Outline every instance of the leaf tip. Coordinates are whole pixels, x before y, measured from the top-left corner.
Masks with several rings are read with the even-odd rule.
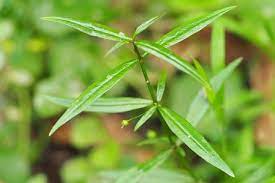
[[[40,19],[48,21],[50,21],[52,17],[41,17]]]

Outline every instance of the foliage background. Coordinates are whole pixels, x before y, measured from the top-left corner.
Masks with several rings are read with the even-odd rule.
[[[63,26],[43,21],[40,17],[55,15],[88,21],[93,20],[112,26],[129,34],[133,32],[136,26],[150,17],[166,13],[164,17],[142,34],[142,38],[155,40],[179,23],[212,10],[234,4],[239,7],[218,20],[226,29],[226,63],[238,57],[244,57],[243,63],[228,81],[225,88],[225,105],[228,127],[225,134],[219,134],[217,124],[210,110],[198,128],[218,150],[221,135],[225,135],[229,142],[226,159],[237,175],[236,179],[229,178],[197,157],[187,150],[186,160],[181,159],[177,162],[188,163],[191,168],[191,172],[180,164],[176,164],[171,160],[163,166],[181,171],[187,181],[192,182],[192,176],[198,177],[200,181],[247,182],[262,182],[270,180],[274,173],[275,121],[275,63],[275,2],[271,0],[210,0],[206,1],[190,0],[133,1],[127,0],[58,0],[0,0],[0,182],[10,183],[17,182],[66,182],[70,183],[95,181],[100,171],[122,169],[151,158],[163,145],[158,145],[139,147],[134,145],[143,138],[154,138],[161,135],[159,122],[153,119],[137,133],[132,132],[132,126],[121,129],[119,124],[124,118],[129,118],[130,114],[108,115],[100,115],[92,113],[85,113],[73,120],[73,122],[60,129],[52,138],[47,137],[49,130],[64,109],[47,101],[43,94],[64,97],[76,97],[85,87],[101,77],[113,66],[132,57],[131,49],[121,49],[106,58],[104,55],[112,45],[108,42],[87,36]],[[153,83],[157,83],[158,71],[165,67],[169,76],[165,102],[171,105],[174,110],[185,116],[188,108],[199,87],[193,80],[178,72],[168,65],[153,61],[147,63]],[[172,48],[178,54],[189,60],[196,58],[207,68],[209,68],[211,27],[209,27]],[[148,97],[139,71],[132,71],[122,82],[108,93],[109,96],[137,96]],[[151,56],[150,60],[157,59]]]

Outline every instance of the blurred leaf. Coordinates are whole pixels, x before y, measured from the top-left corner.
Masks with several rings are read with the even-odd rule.
[[[123,175],[118,179],[117,179],[116,183],[135,183],[139,182],[142,177],[146,175],[145,174],[161,165],[165,160],[167,160],[173,151],[173,149],[169,149],[161,153],[152,159],[140,165],[129,170]]]
[[[161,101],[163,95],[165,90],[166,80],[167,80],[167,76],[166,72],[162,72],[160,78],[158,82],[157,89],[157,100],[158,102]]]
[[[107,143],[97,147],[95,149],[91,150],[90,154],[88,155],[89,161],[94,167],[104,169],[108,169],[116,167],[120,159],[121,154],[119,144],[116,143],[111,140]]]
[[[134,129],[135,131],[139,129],[149,118],[153,115],[156,110],[156,108],[158,107],[154,106],[152,107],[147,111],[145,113],[139,120],[136,125]]]
[[[165,183],[169,182],[174,183],[195,183],[195,181],[190,175],[185,172],[181,172],[173,170],[161,169],[156,169],[147,173],[142,177],[140,182],[145,183]],[[100,175],[103,183],[113,183],[116,177],[123,176],[129,172],[126,171],[107,171],[100,173]]]
[[[47,183],[47,179],[46,175],[42,174],[38,174],[33,176],[28,180],[28,183]]]
[[[64,164],[61,170],[61,176],[63,181],[61,182],[71,183],[84,182],[88,182],[89,178],[89,174],[90,176],[93,172],[92,168],[90,167],[89,166],[86,159],[82,157],[78,157],[78,158],[67,160]]]
[[[147,41],[140,41],[136,42],[137,46],[144,50],[145,51],[150,53],[164,60],[173,65],[180,70],[186,73],[197,80],[198,81],[206,87],[210,88],[209,87],[209,85],[198,73],[187,61],[178,56],[168,49],[158,44]]]
[[[232,171],[228,166],[220,157],[211,146],[205,139],[190,123],[173,111],[167,108],[160,107],[159,110],[162,116],[166,122],[171,131],[183,142],[194,152],[206,161],[216,167],[233,177],[234,177],[234,173]]]
[[[215,74],[222,70],[224,68],[225,62],[225,35],[223,25],[220,23],[214,23],[212,30],[211,41],[211,62],[212,70]]]
[[[168,47],[177,43],[181,41],[198,32],[211,23],[219,17],[226,13],[227,12],[235,8],[235,6],[229,6],[231,7],[224,8],[213,12],[201,17],[187,22],[175,28],[174,29],[163,36],[161,38],[157,43],[166,47]]]
[[[254,134],[253,130],[250,126],[246,126],[242,131],[240,135],[240,137],[238,137],[239,141],[239,159],[243,161],[248,161],[253,157],[254,151]]]
[[[101,144],[107,141],[108,137],[106,130],[103,125],[102,121],[94,117],[80,117],[73,121],[70,136],[70,140],[73,146],[77,148],[85,148],[90,147],[93,145]]]
[[[242,182],[251,183],[256,183],[260,182],[265,179],[274,174],[275,168],[275,158],[273,157],[271,157],[262,167],[258,167],[258,169],[254,170],[256,171],[252,173]]]
[[[129,111],[146,107],[152,105],[152,100],[145,99],[139,98],[123,97],[119,97],[121,98],[100,98],[93,102],[92,104],[88,105],[84,111],[91,112],[97,112],[112,113],[116,113],[125,112]],[[74,99],[70,99],[57,97],[49,96],[44,96],[51,102],[62,106],[69,107],[72,102],[74,101]]]
[[[128,42],[118,42],[103,56],[105,57],[109,56],[109,55],[121,47]]]
[[[157,138],[149,138],[142,141],[137,144],[139,146],[148,145],[157,144],[166,143],[168,144],[170,142],[168,138],[169,137],[161,137]]]
[[[55,22],[66,25],[80,31],[89,35],[105,39],[117,41],[131,41],[131,38],[130,38],[126,36],[122,33],[120,33],[107,26],[96,23],[87,23],[74,20],[69,18],[55,17],[43,17],[44,20]]]
[[[172,109],[176,112],[183,116],[187,116],[188,108],[197,94],[197,92],[201,87],[201,85],[196,81],[192,78],[185,75],[181,75],[178,77],[173,77],[171,78],[171,82],[169,85],[169,90],[168,94],[169,103],[168,103],[171,108]],[[183,96],[183,92],[184,90],[184,94]]]
[[[275,176],[271,176],[273,177],[267,179],[264,183],[274,183],[275,181]]]
[[[193,126],[196,126],[209,108],[209,104],[204,94],[203,90],[200,90],[199,92],[193,101],[189,109],[186,119],[191,122]],[[211,78],[210,82],[215,92],[218,92],[222,86],[222,85],[226,80],[232,73],[236,67],[240,64],[241,60],[242,59],[238,58],[227,66],[226,68],[221,71],[212,78]]]
[[[134,33],[133,37],[135,37],[139,34],[145,30],[151,25],[156,22],[156,21],[162,17],[162,15],[160,16],[156,16],[148,20],[137,27]]]
[[[1,151],[0,154],[0,180],[9,183],[17,183],[26,182],[28,177],[30,173],[30,168],[28,164],[24,158],[19,154],[16,153],[15,150],[10,151],[12,152],[5,151]]]
[[[34,92],[34,96],[33,100],[34,110],[37,115],[42,118],[51,117],[61,112],[62,111],[62,107],[54,104],[47,100],[44,95],[49,94],[49,95],[76,96],[82,91],[82,82],[75,78],[68,79],[66,76],[62,76],[58,75],[58,76],[51,77],[41,80],[36,84]]]
[[[53,127],[50,132],[50,136],[51,135],[60,127],[75,116],[80,113],[87,108],[88,105],[92,103],[113,87],[117,82],[121,80],[127,72],[128,71],[137,63],[137,60],[132,60],[130,61],[122,64],[118,66],[109,73],[106,77],[106,78],[100,81],[96,82],[91,85],[73,102],[72,102],[70,106],[66,111],[59,119]]]

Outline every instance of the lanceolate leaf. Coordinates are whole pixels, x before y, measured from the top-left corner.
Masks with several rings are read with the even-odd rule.
[[[145,113],[140,119],[137,123],[134,130],[136,131],[137,130],[152,116],[156,110],[156,108],[158,107],[154,106],[152,107],[147,111]]]
[[[121,47],[128,42],[119,42],[117,43],[106,53],[104,57],[106,57]]]
[[[232,6],[218,10],[206,15],[199,18],[197,18],[193,20],[191,20],[177,27],[163,36],[161,38],[157,43],[167,47],[171,46],[185,39],[201,30],[205,27],[224,14],[229,11],[236,7],[235,6]]]
[[[165,72],[162,72],[160,79],[158,82],[157,89],[157,101],[161,101],[163,94],[165,90],[166,81],[167,75]]]
[[[173,151],[173,149],[171,148],[161,153],[157,156],[150,160],[138,166],[131,169],[116,181],[116,183],[137,183],[145,174],[161,165],[165,160],[167,160]]]
[[[224,8],[213,12],[199,18],[194,19],[187,22],[175,28],[160,38],[156,43],[161,45],[167,48],[168,47],[172,46],[198,32],[210,24],[219,17],[226,13],[236,7],[234,6],[229,6],[231,7]],[[147,56],[148,54],[147,52],[143,54],[143,57]]]
[[[50,135],[54,133],[57,129],[67,122],[75,116],[83,111],[87,108],[87,106],[94,102],[94,101],[100,97],[114,86],[118,81],[122,79],[125,74],[137,63],[137,60],[134,60],[127,62],[120,65],[111,71],[103,80],[96,82],[91,85],[76,99],[71,103],[69,108],[66,111],[58,120],[51,130]]]
[[[163,118],[166,122],[168,126],[175,135],[183,142],[194,152],[206,161],[216,167],[233,177],[234,177],[234,173],[232,171],[228,166],[220,157],[211,146],[199,132],[187,121],[179,115],[173,111],[167,108],[160,107],[159,110]]]
[[[113,113],[117,113],[131,111],[133,110],[143,108],[152,105],[152,100],[143,99],[139,98],[123,97],[119,98],[100,98],[88,105],[85,111],[90,112],[94,112]],[[70,105],[74,100],[74,99],[63,98],[48,96],[45,97],[50,101],[54,103],[62,106],[69,107]]]
[[[158,19],[162,17],[163,16],[156,16],[152,18],[143,23],[137,27],[134,33],[134,37],[136,36],[145,30],[151,25],[157,21]]]
[[[209,107],[209,104],[207,100],[203,90],[200,90],[199,92],[193,101],[189,109],[186,119],[191,122],[193,126],[196,126],[207,111]],[[241,58],[238,58],[233,62],[229,64],[226,68],[221,71],[210,80],[211,85],[216,93],[221,89],[222,85],[226,80],[232,73],[236,67],[240,64],[241,60]]]
[[[224,68],[225,62],[225,37],[223,25],[220,23],[214,23],[213,25],[211,39],[211,62],[212,70],[215,74]]]
[[[73,28],[89,35],[105,39],[117,41],[131,41],[131,38],[128,37],[123,34],[116,31],[111,28],[104,25],[102,25],[98,23],[89,23],[77,21],[69,18],[57,17],[43,17],[44,20],[46,20],[59,23]]]
[[[204,86],[209,87],[209,85],[205,79],[201,77],[201,76],[189,63],[178,56],[168,49],[158,44],[147,41],[140,41],[136,42],[137,46],[144,50],[145,51],[154,55],[164,60],[173,65],[180,70],[186,73],[204,85]]]

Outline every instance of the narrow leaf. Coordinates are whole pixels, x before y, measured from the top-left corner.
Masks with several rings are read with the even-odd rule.
[[[206,73],[200,63],[195,59],[193,59],[194,64],[198,72],[201,76],[202,77],[207,81],[209,80],[209,79]]]
[[[193,59],[194,64],[198,72],[202,78],[204,78],[209,84],[209,79],[207,75],[201,65],[197,60]],[[209,103],[213,103],[215,98],[215,94],[212,88],[208,87],[203,88],[205,89],[208,100],[209,101],[211,102]]]
[[[90,112],[96,112],[113,113],[117,113],[131,111],[133,110],[143,108],[152,105],[152,100],[143,99],[139,98],[123,97],[119,98],[100,98],[95,101],[91,104],[89,104],[85,110],[85,111]],[[74,100],[74,99],[63,98],[48,96],[45,97],[50,101],[54,103],[62,106],[69,107],[70,105]]]
[[[149,118],[153,115],[156,110],[156,108],[158,107],[154,106],[152,107],[147,111],[145,113],[140,119],[137,123],[134,129],[135,131],[139,129]]]
[[[75,116],[83,111],[87,108],[87,106],[94,102],[94,101],[100,97],[114,86],[117,82],[121,80],[127,72],[128,71],[137,63],[137,60],[133,60],[122,64],[118,66],[109,73],[103,80],[96,82],[91,85],[76,99],[70,104],[70,106],[65,112],[58,120],[51,130],[49,135],[52,135],[56,130]]]
[[[43,19],[48,21],[60,23],[80,31],[89,35],[105,39],[117,41],[131,41],[131,38],[128,37],[124,35],[124,34],[114,30],[111,28],[101,24],[92,22],[90,23],[83,22],[75,20],[69,18],[57,17],[43,17]]]
[[[270,176],[274,175],[275,160],[275,156],[270,157],[267,161],[262,167],[258,167],[258,169],[251,173],[249,175],[243,182],[248,183],[257,183],[261,182],[266,179]]]
[[[140,41],[136,42],[137,46],[144,50],[145,51],[154,55],[164,60],[173,65],[180,70],[186,73],[204,85],[204,86],[209,87],[209,85],[205,79],[201,77],[201,76],[187,61],[178,56],[168,49],[158,44],[147,41]]]
[[[222,70],[224,68],[225,64],[225,37],[223,25],[220,23],[215,23],[213,26],[212,30],[211,41],[211,63],[212,69],[215,74]]]
[[[156,168],[161,165],[164,161],[168,159],[171,154],[172,154],[173,150],[172,148],[169,149],[161,153],[152,159],[138,166],[131,169],[116,181],[116,183],[135,183],[139,182],[140,179],[152,170]]]
[[[193,126],[196,126],[202,118],[207,111],[209,107],[209,104],[203,90],[201,89],[198,93],[197,95],[190,106],[189,110],[188,111],[187,117],[186,119],[191,122]],[[227,67],[214,76],[210,81],[211,85],[216,93],[220,90],[224,82],[225,82],[235,69],[240,63],[242,59],[240,58],[238,58],[227,66]]]
[[[145,30],[159,19],[163,16],[162,15],[160,16],[156,16],[146,21],[137,27],[134,33],[134,37],[135,37],[139,34]]]
[[[157,100],[158,102],[161,101],[163,94],[165,90],[165,88],[167,76],[166,72],[162,72],[161,75],[159,82],[158,80],[157,91]]]
[[[159,110],[163,118],[166,122],[168,126],[175,135],[183,142],[194,152],[206,161],[216,167],[233,177],[234,177],[234,173],[232,171],[228,166],[220,157],[211,146],[205,139],[190,123],[175,112],[167,108],[160,107]]]
[[[121,47],[128,42],[118,42],[103,56],[105,57],[109,56],[109,55]]]
[[[175,28],[174,29],[163,36],[161,38],[157,43],[167,47],[171,46],[181,41],[198,32],[208,25],[210,24],[219,17],[226,13],[236,7],[234,6],[230,6],[213,12],[199,18],[194,19],[187,22]]]
[[[145,174],[139,181],[139,183],[194,183],[198,182],[194,180],[193,177],[186,172],[184,171],[180,171],[168,169],[163,169],[157,168]],[[104,171],[99,173],[100,179],[102,182],[107,183],[114,183],[114,182],[116,179],[116,177],[120,177],[123,176],[129,172],[125,171],[119,171],[113,170],[111,171]]]
[[[164,143],[167,144],[170,142],[168,137],[159,137],[157,138],[152,138],[146,139],[138,143],[137,146],[149,145],[158,144]]]

